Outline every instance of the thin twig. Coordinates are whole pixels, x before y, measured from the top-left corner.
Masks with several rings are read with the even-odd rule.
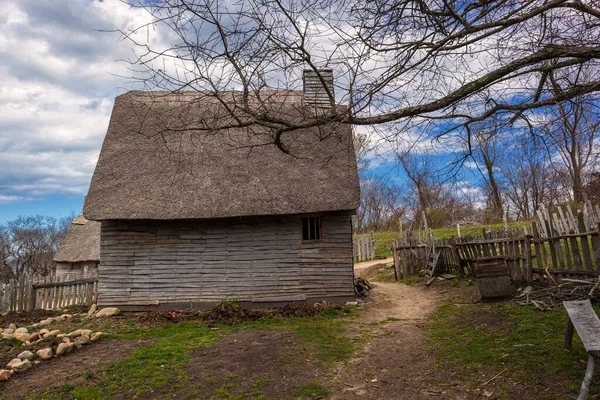
[[[505,371],[509,368],[507,367],[501,371],[497,374],[484,383],[482,384],[485,385],[486,385],[499,376]]]

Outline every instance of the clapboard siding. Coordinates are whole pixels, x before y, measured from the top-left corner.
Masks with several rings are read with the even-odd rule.
[[[301,242],[301,216],[277,216],[211,220],[151,221],[102,221],[101,260],[99,282],[99,305],[127,306],[214,302],[225,299],[236,299],[242,302],[262,301],[292,298],[314,300],[350,297],[354,295],[353,280],[351,221],[349,212],[339,212],[322,215],[323,242]]]

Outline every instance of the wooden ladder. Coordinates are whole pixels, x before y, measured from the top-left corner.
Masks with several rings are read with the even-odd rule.
[[[435,246],[432,246],[429,254],[426,266],[426,273],[431,277],[426,284],[428,287],[436,278],[436,271],[441,253],[440,251],[436,251]]]

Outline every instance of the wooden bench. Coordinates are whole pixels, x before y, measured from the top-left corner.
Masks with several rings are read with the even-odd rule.
[[[574,329],[576,330],[585,348],[589,355],[587,368],[578,398],[578,400],[584,400],[587,398],[591,381],[593,377],[596,363],[596,358],[600,356],[600,320],[593,309],[590,300],[584,300],[582,301],[563,301],[563,305],[567,311],[569,318],[564,344],[564,350],[570,350],[572,346],[572,340]]]

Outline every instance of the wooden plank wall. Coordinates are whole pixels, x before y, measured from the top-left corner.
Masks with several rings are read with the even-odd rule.
[[[256,302],[286,300],[320,299],[354,296],[351,221],[349,212],[326,214],[322,216],[323,241],[302,242],[301,216],[277,216],[198,221],[102,221],[100,274],[99,281],[99,306],[152,306],[200,302],[213,302],[225,299]]]

